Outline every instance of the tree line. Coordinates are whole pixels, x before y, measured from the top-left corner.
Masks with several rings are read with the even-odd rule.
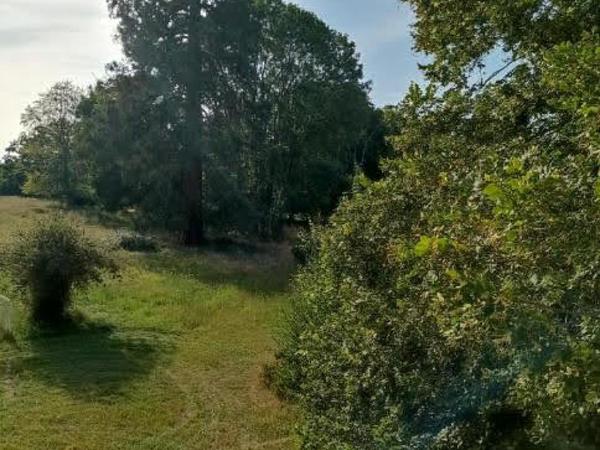
[[[116,19],[127,62],[109,64],[106,78],[85,91],[69,82],[60,82],[38,98],[22,115],[24,133],[11,145],[0,169],[0,193],[23,194],[59,199],[71,205],[96,204],[108,210],[135,208],[143,221],[178,233],[186,245],[200,245],[205,239],[207,228],[222,233],[234,232],[266,238],[278,237],[285,223],[329,215],[359,169],[371,177],[379,176],[378,159],[385,150],[381,113],[371,105],[355,45],[345,36],[331,29],[311,13],[278,0],[162,1],[142,2],[108,1],[110,14]]]

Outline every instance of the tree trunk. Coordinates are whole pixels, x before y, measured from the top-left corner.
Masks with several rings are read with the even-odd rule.
[[[73,196],[72,182],[71,177],[69,164],[70,162],[70,151],[65,145],[61,151],[62,176],[63,176],[62,184],[63,183],[61,195],[63,201],[66,207],[69,203]]]
[[[192,247],[196,247],[205,243],[205,236],[203,212],[203,171],[202,164],[200,159],[194,159],[190,164],[184,175],[184,191],[186,202],[186,227],[183,237],[183,242],[185,246]]]
[[[184,246],[195,247],[202,245],[205,241],[203,208],[204,204],[204,174],[203,159],[204,145],[202,141],[203,136],[201,126],[202,121],[201,114],[201,108],[195,96],[190,95],[186,103],[187,136],[186,141],[186,157],[183,163],[183,186],[185,202],[186,226],[183,237]]]
[[[183,183],[186,206],[186,227],[183,237],[184,246],[195,247],[205,244],[204,216],[204,160],[203,155],[204,151],[203,118],[203,112],[200,97],[202,86],[197,79],[198,75],[197,70],[202,67],[198,58],[197,49],[202,48],[202,43],[200,29],[202,18],[202,2],[192,1],[189,5],[192,24],[188,34],[189,44],[188,42],[189,55],[188,64],[191,64],[192,70],[189,70],[184,79],[186,90],[185,108],[187,157],[189,160],[184,161],[184,176]]]

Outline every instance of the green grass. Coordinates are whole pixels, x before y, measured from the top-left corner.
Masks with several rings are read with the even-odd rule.
[[[22,309],[14,341],[0,341],[0,449],[296,449],[294,434],[295,411],[281,402],[263,383],[263,367],[272,360],[275,346],[273,336],[288,302],[287,284],[293,265],[288,251],[283,247],[269,246],[251,254],[244,252],[190,251],[171,249],[152,255],[119,253],[124,269],[120,278],[76,296],[76,311],[82,318],[77,326],[54,333],[35,331],[25,327]],[[4,241],[16,230],[52,209],[50,204],[33,200],[0,198],[0,241]],[[111,234],[95,227],[93,233]]]

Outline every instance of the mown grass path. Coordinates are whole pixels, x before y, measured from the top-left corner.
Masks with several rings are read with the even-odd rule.
[[[84,318],[81,325],[59,333],[17,331],[16,342],[0,342],[0,449],[292,449],[296,447],[293,437],[294,411],[275,397],[263,384],[263,366],[272,360],[275,346],[273,336],[288,302],[287,281],[293,265],[286,249],[273,247],[250,254],[240,250],[226,252],[167,250],[155,255],[120,254],[124,270],[121,277],[80,295],[76,300],[77,309]],[[50,205],[32,200],[0,198],[0,242],[26,222],[46,213]],[[0,289],[8,289],[5,281],[0,283]],[[110,232],[94,228],[93,233]]]

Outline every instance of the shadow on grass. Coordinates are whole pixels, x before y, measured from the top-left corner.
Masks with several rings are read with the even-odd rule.
[[[266,250],[262,248],[230,246],[223,247],[218,246],[207,249],[197,250],[180,249],[167,251],[157,255],[147,254],[142,256],[142,262],[146,269],[160,273],[177,274],[191,277],[203,283],[211,285],[231,285],[252,293],[266,295],[277,295],[288,291],[291,277],[295,269],[293,257],[283,250],[277,252]]]
[[[67,210],[75,212],[84,218],[88,224],[115,229],[133,229],[133,216],[123,211],[111,212],[99,207],[79,206],[71,206]]]
[[[25,361],[23,368],[31,372],[34,376],[50,386],[62,388],[75,397],[87,399],[106,400],[122,395],[131,383],[149,374],[155,366],[159,357],[168,351],[169,347],[155,335],[136,333],[119,333],[106,324],[71,324],[56,332],[39,332],[31,340],[32,356]]]

